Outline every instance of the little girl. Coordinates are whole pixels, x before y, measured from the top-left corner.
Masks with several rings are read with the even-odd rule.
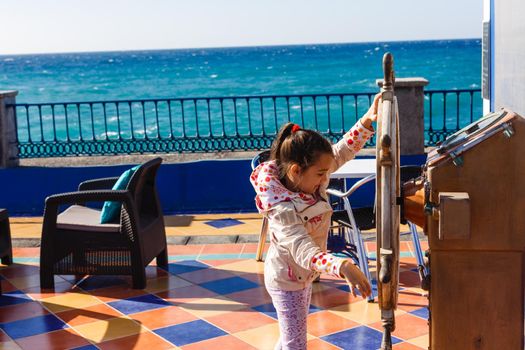
[[[372,122],[377,120],[378,103],[380,95],[378,94],[369,110],[344,136],[342,140],[332,146],[329,141],[315,131],[302,129],[296,124],[288,123],[281,128],[271,148],[270,160],[259,165],[252,173],[250,179],[257,194],[255,199],[259,211],[268,218],[271,243],[265,261],[264,275],[266,288],[277,312],[280,330],[280,339],[274,349],[306,349],[307,335],[306,327],[313,281],[322,273],[346,279],[355,297],[357,287],[362,297],[371,295],[371,287],[365,276],[350,260],[340,258],[325,252],[332,210],[327,198],[326,190],[330,174],[346,162],[352,159],[374,133]]]

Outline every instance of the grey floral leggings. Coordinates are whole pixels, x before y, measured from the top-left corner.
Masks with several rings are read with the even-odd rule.
[[[274,349],[277,350],[305,350],[307,347],[307,319],[311,298],[312,284],[304,289],[296,291],[287,291],[271,288],[267,288],[277,313],[280,331],[280,338]]]

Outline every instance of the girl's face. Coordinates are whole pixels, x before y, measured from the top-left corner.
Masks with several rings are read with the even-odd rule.
[[[319,188],[322,183],[328,181],[328,170],[332,167],[334,160],[333,155],[328,153],[323,153],[313,165],[302,171],[298,166],[292,166],[293,177],[292,180],[299,191],[309,194],[314,194]]]

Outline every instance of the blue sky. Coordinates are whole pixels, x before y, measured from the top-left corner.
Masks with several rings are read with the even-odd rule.
[[[262,1],[246,0],[79,0],[1,0],[0,5],[0,21],[3,31],[0,47],[0,54],[128,50],[294,44],[468,38],[481,38],[482,0],[324,0],[266,0]]]

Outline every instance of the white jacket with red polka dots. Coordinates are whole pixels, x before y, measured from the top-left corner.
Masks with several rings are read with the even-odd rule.
[[[270,246],[266,256],[264,273],[266,287],[290,291],[303,289],[321,273],[326,273],[339,276],[339,269],[343,260],[330,254],[326,253],[326,247],[332,209],[327,200],[326,190],[329,179],[329,174],[316,195],[290,191],[280,182],[277,167],[274,161],[269,161],[259,165],[252,173],[250,180],[257,194],[255,200],[259,212],[266,216],[269,222]],[[354,158],[356,154],[374,133],[366,128],[358,121],[344,136],[338,143],[332,146],[335,162],[329,173],[333,172],[348,161]]]

